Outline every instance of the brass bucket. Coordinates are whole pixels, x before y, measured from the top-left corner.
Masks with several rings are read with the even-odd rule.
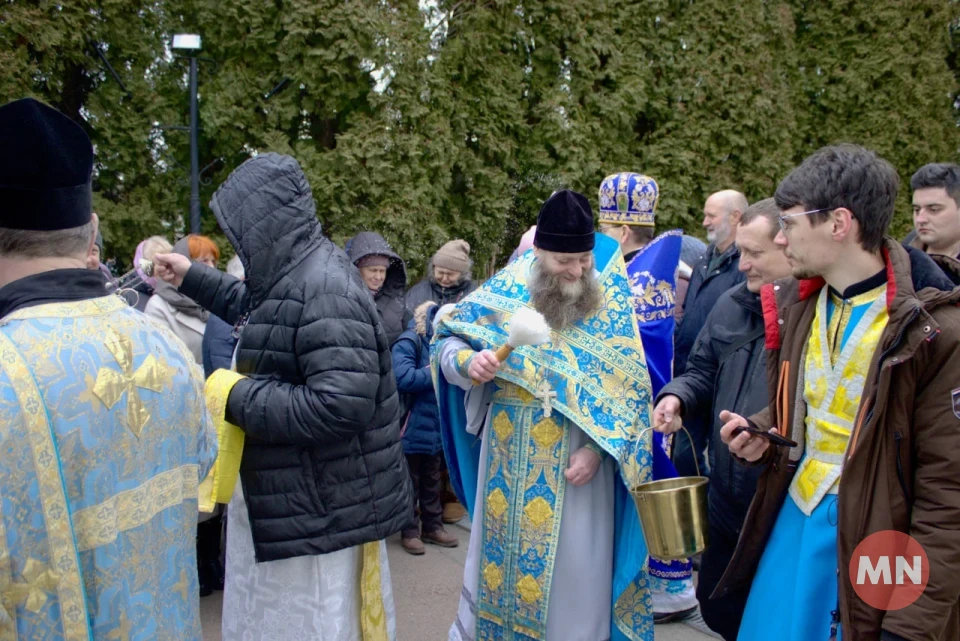
[[[649,555],[664,560],[684,560],[703,551],[708,546],[707,477],[699,476],[700,470],[697,464],[698,476],[658,480],[639,485],[631,491],[637,509]],[[693,444],[689,433],[684,426],[683,430]]]

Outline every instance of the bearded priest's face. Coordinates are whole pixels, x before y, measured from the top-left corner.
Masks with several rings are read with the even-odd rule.
[[[563,253],[551,252],[535,248],[535,259],[528,282],[533,307],[542,314],[553,329],[560,330],[582,319],[599,308],[602,303],[602,294],[596,277],[593,252],[571,253]]]

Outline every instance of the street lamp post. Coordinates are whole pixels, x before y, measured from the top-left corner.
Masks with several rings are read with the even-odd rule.
[[[198,131],[199,126],[198,109],[197,53],[201,48],[201,36],[193,34],[178,34],[173,37],[172,49],[186,51],[189,58],[190,136],[190,183],[191,187],[190,204],[190,233],[195,234],[201,233],[200,224],[199,166]]]

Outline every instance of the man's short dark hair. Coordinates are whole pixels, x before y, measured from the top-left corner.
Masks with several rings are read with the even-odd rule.
[[[851,211],[860,226],[859,242],[865,251],[878,252],[893,216],[899,184],[899,177],[891,164],[872,151],[860,146],[851,144],[840,144],[822,148],[807,158],[780,183],[775,194],[776,205],[782,210],[797,206],[810,210],[824,209],[821,213],[809,215],[811,225],[819,225],[828,219],[832,210],[843,207]]]
[[[629,226],[631,237],[634,243],[641,244],[645,244],[651,241],[655,236],[655,228],[648,226],[640,226],[633,225]]]
[[[773,240],[778,234],[780,230],[778,218],[780,214],[780,210],[776,203],[774,198],[767,198],[754,203],[747,207],[742,214],[739,224],[742,226],[747,225],[759,218],[766,218],[770,225],[770,239]]]
[[[960,206],[960,166],[949,163],[931,163],[920,168],[911,178],[911,187],[914,191],[925,188],[944,188],[949,196]]]

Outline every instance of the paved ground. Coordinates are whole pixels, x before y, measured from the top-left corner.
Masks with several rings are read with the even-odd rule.
[[[399,536],[388,540],[388,552],[397,613],[398,641],[444,641],[458,604],[469,531],[453,526],[451,530],[460,536],[461,546],[450,550],[427,545],[427,553],[421,557],[414,557],[404,552],[400,545]],[[217,593],[201,600],[201,611],[205,641],[221,641],[220,628],[220,616],[222,593]],[[703,641],[712,638],[683,625],[671,624],[656,627],[656,641]]]

